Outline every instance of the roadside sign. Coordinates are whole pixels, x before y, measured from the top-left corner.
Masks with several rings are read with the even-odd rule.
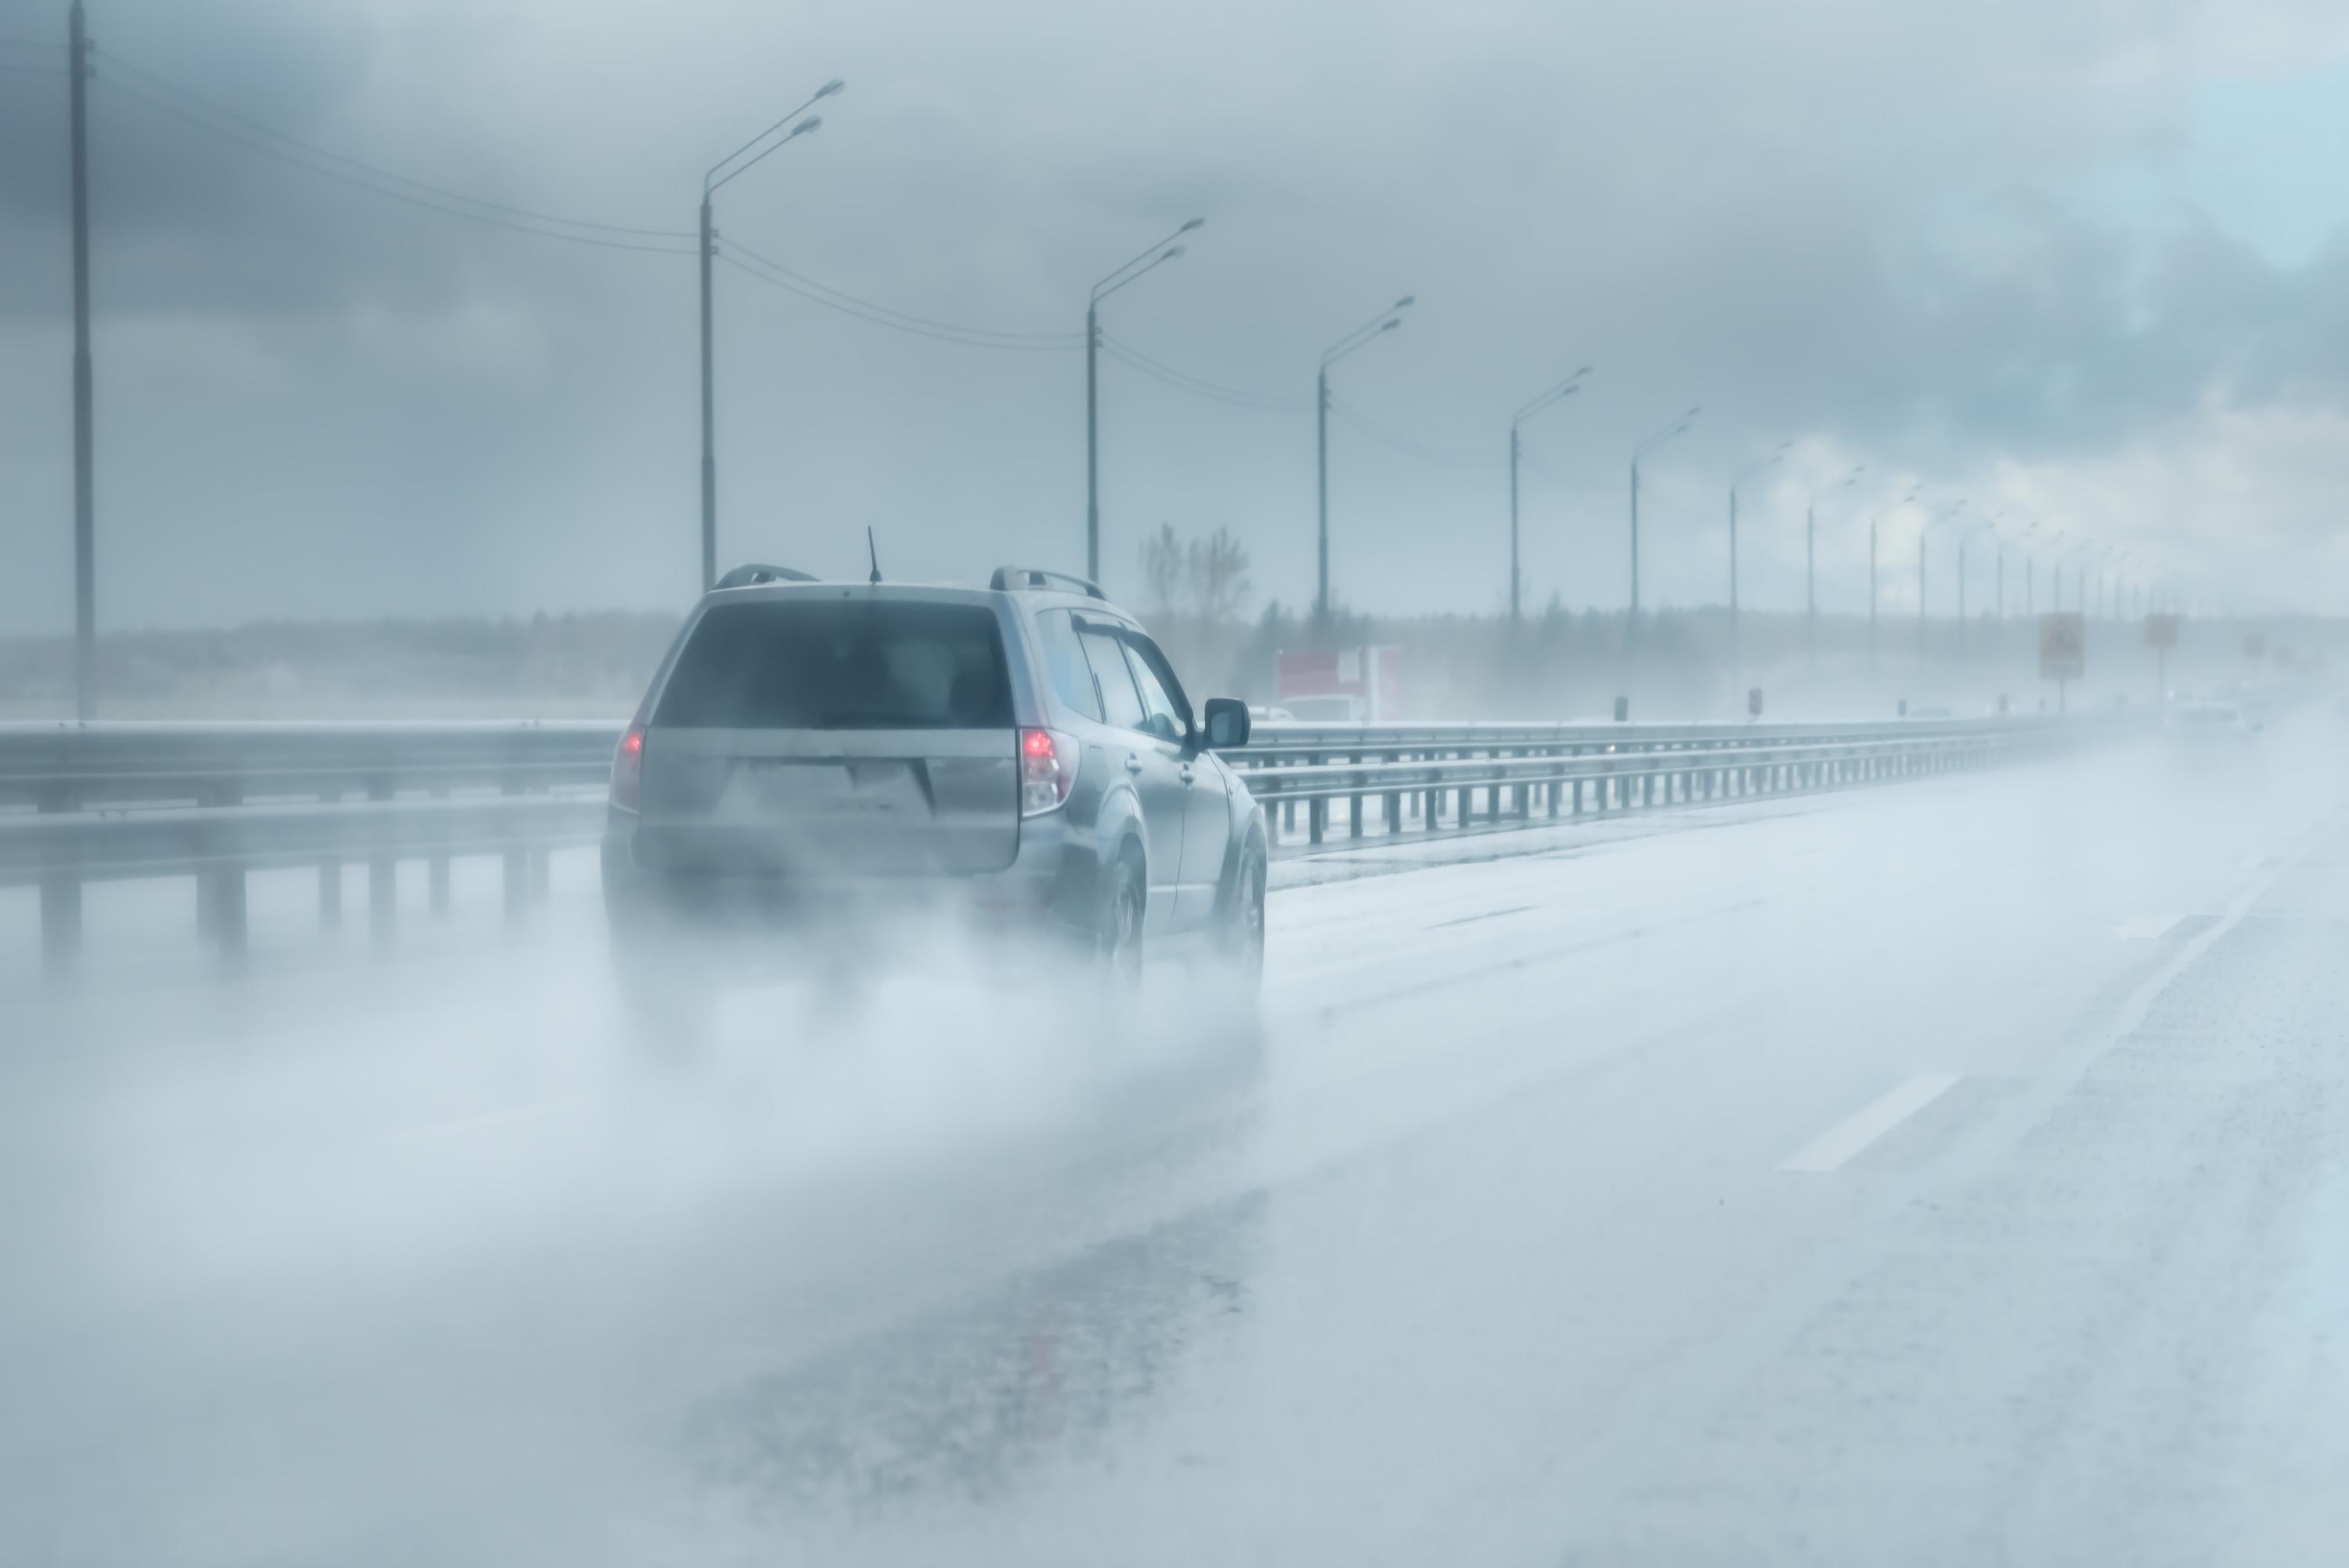
[[[2062,681],[2082,678],[2085,668],[2085,634],[2084,615],[2078,612],[2054,612],[2040,615],[2040,678]]]
[[[2178,645],[2179,616],[2172,613],[2150,613],[2146,616],[2144,633],[2146,646],[2158,650],[2173,649]]]

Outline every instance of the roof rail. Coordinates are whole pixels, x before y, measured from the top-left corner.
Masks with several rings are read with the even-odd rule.
[[[998,567],[990,580],[989,588],[996,591],[1009,591],[1047,589],[1054,583],[1065,584],[1076,591],[1106,603],[1106,595],[1097,583],[1077,575],[1045,569],[1013,565]]]
[[[778,582],[814,583],[821,580],[811,574],[786,567],[753,562],[739,565],[726,572],[714,585],[714,589],[723,590]]]

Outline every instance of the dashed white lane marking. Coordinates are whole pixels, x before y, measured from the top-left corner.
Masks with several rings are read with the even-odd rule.
[[[1825,1173],[1833,1171],[1958,1083],[1958,1075],[1935,1073],[1916,1077],[1873,1102],[1785,1161],[1777,1169],[1789,1172]]]
[[[2184,917],[2177,912],[2138,913],[2123,921],[2116,929],[2115,935],[2121,940],[2157,940],[2167,934]]]

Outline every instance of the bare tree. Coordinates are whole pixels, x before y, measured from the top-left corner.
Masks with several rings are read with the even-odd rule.
[[[1141,552],[1144,580],[1154,614],[1162,619],[1172,614],[1186,573],[1185,552],[1171,521],[1162,521],[1159,529],[1142,542]]]
[[[1248,599],[1252,585],[1248,575],[1250,562],[1246,547],[1225,527],[1219,527],[1212,536],[1190,542],[1185,559],[1185,575],[1193,604],[1202,620],[1211,625],[1219,625],[1237,618]]]

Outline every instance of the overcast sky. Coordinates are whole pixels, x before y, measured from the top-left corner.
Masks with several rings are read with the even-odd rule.
[[[1470,0],[1199,0],[1145,6],[1058,0],[95,0],[91,152],[101,626],[196,625],[265,617],[682,606],[697,584],[698,487],[695,261],[521,233],[361,190],[264,152],[264,127],[378,168],[508,206],[655,231],[691,232],[703,169],[835,75],[823,124],[719,193],[728,243],[910,317],[1034,336],[977,347],[842,315],[725,265],[716,271],[720,556],[860,571],[868,523],[893,575],[968,579],[1003,561],[1083,562],[1083,309],[1092,281],[1195,214],[1188,251],[1102,307],[1114,340],[1242,399],[1200,397],[1113,357],[1101,366],[1104,573],[1138,594],[1137,540],[1162,521],[1246,540],[1258,598],[1311,599],[1315,495],[1313,375],[1323,348],[1407,292],[1407,321],[1334,371],[1330,501],[1335,596],[1373,612],[1495,611],[1507,592],[1507,431],[1514,408],[1585,362],[1588,389],[1526,425],[1522,509],[1528,606],[1623,602],[1629,449],[1692,403],[1703,413],[1644,469],[1644,602],[1725,600],[1728,480],[1791,439],[1742,500],[1745,602],[1801,604],[1804,505],[1817,495],[1822,606],[1865,609],[1868,517],[1882,511],[1885,604],[1909,604],[1925,506],[1998,518],[2004,537],[2095,542],[2236,603],[2349,611],[2349,10],[2335,0],[1651,0],[1606,6]],[[70,283],[63,54],[62,0],[0,0],[0,631],[62,631],[71,621]],[[170,95],[176,87],[249,119],[225,121]]]

